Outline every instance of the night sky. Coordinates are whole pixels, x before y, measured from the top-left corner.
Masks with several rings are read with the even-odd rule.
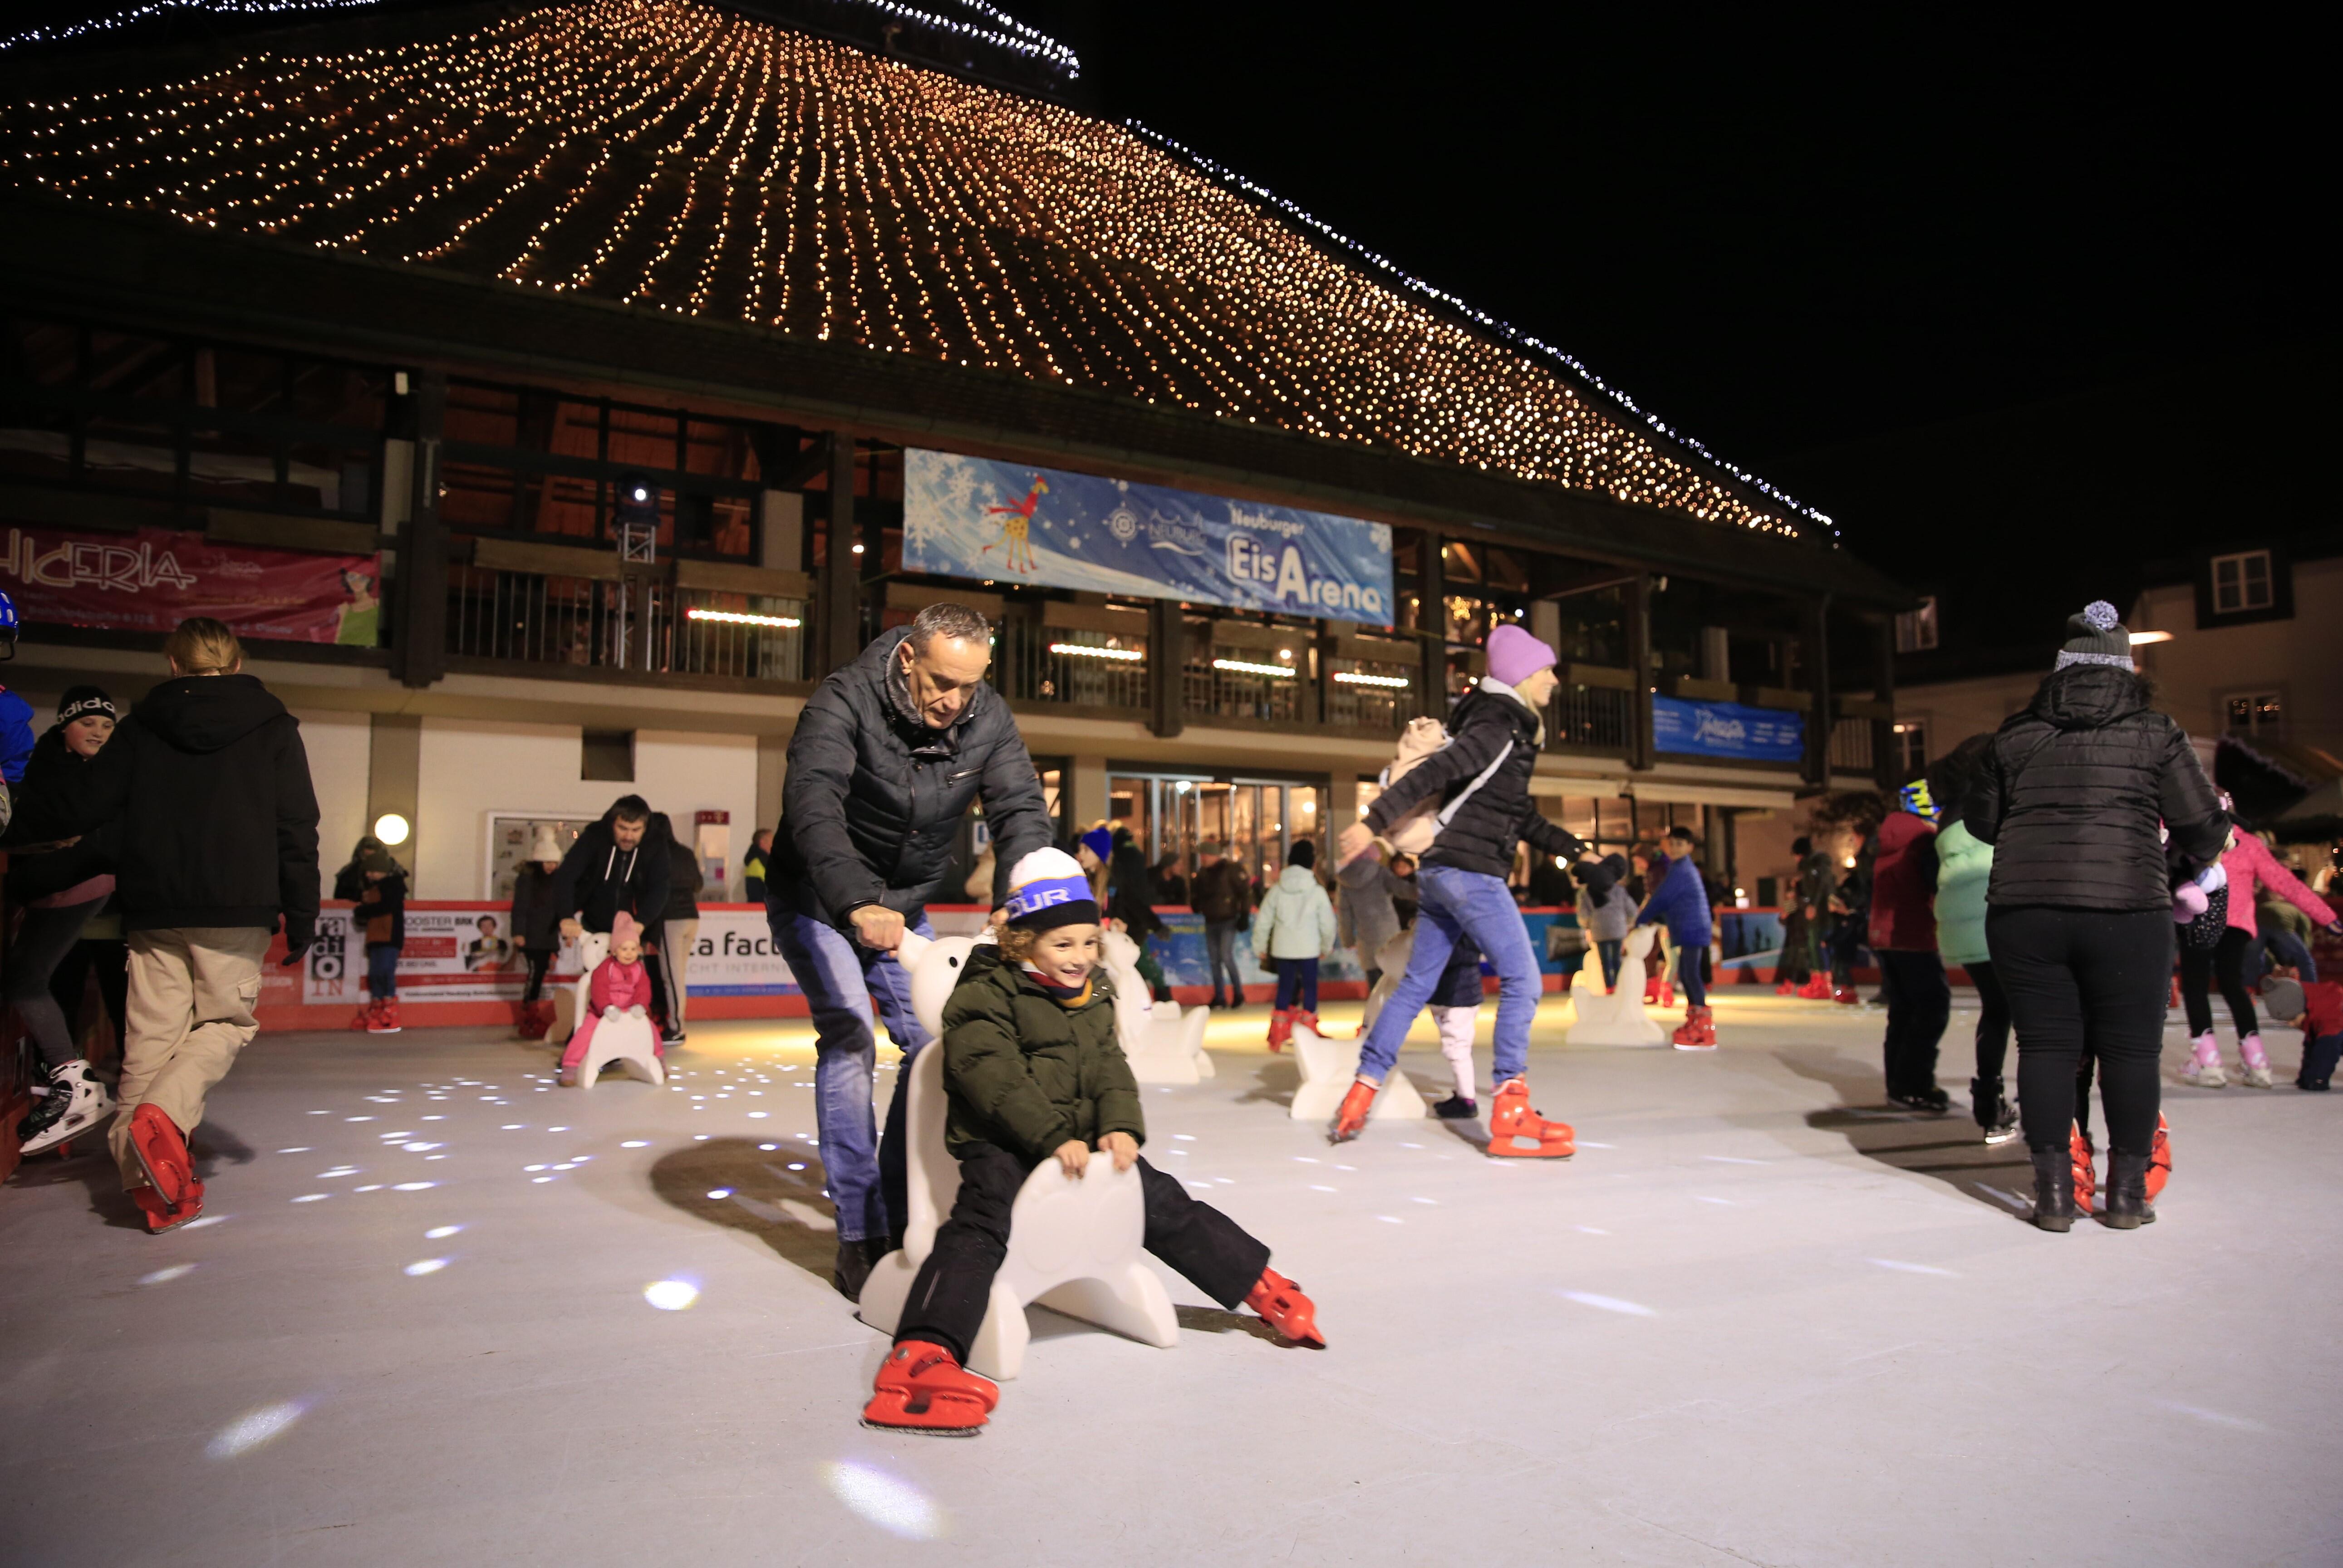
[[[2268,25],[2153,32],[2146,12],[1998,21],[1928,9],[1787,24],[1779,10],[1566,6],[1147,5],[1017,0],[1011,10],[1075,45],[1103,111],[1138,119],[1242,171],[1432,281],[1575,355],[1663,418],[1839,516],[1851,548],[1912,579],[1943,572],[1946,555],[2012,553],[2084,573],[2119,532],[2124,561],[2188,546],[2199,534],[2322,523],[2332,504],[2308,490],[2335,421],[2323,351],[2333,317],[2311,269],[2333,270],[2322,232],[2313,51]]]

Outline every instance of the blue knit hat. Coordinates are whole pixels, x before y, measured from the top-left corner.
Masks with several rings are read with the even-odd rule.
[[[1011,925],[1036,931],[1071,924],[1098,924],[1101,916],[1089,879],[1073,858],[1051,847],[1031,851],[1017,862],[1011,875],[1011,890],[1006,906]]]
[[[1110,859],[1112,847],[1112,836],[1108,829],[1102,827],[1092,829],[1081,836],[1078,841],[1083,848],[1087,848],[1102,862]]]

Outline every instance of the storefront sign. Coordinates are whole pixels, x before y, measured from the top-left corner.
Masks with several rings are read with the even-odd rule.
[[[1390,527],[1356,518],[920,449],[905,451],[905,569],[1387,625],[1394,616]]]
[[[102,535],[11,525],[0,567],[0,584],[13,596],[23,621],[165,635],[190,616],[223,620],[242,638],[372,647],[379,642],[379,557],[325,555],[212,544],[199,533],[156,529]]]
[[[1797,762],[1805,755],[1804,714],[1795,711],[1756,708],[1733,703],[1698,701],[1654,696],[1653,701],[1654,747],[1658,751],[1739,760]]]

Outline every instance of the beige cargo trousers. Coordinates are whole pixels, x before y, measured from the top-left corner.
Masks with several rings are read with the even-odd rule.
[[[147,1184],[129,1136],[133,1113],[140,1104],[154,1104],[186,1136],[203,1121],[207,1093],[227,1074],[237,1054],[255,1037],[262,965],[273,930],[256,927],[196,927],[131,931],[128,935],[128,983],[125,1056],[119,1088],[119,1112],[110,1130],[110,1142],[126,1190]]]

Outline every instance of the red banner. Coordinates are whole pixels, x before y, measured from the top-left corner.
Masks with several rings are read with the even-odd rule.
[[[21,621],[166,634],[186,618],[203,615],[224,621],[243,638],[374,647],[379,633],[379,556],[326,555],[213,544],[197,533],[144,528],[132,534],[87,534],[37,526],[10,525],[0,581],[15,601]]]

